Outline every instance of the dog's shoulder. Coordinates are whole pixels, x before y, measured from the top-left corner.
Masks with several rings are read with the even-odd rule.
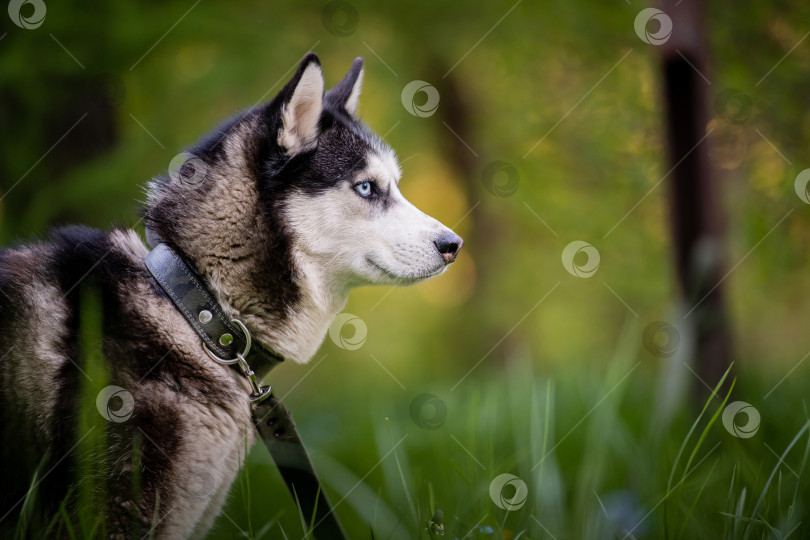
[[[148,251],[134,232],[118,229],[106,231],[80,226],[55,228],[46,239],[3,249],[0,253],[0,328],[0,356],[5,359],[0,365],[5,382],[29,380],[30,368],[36,365],[39,371],[48,368],[58,380],[73,365],[79,364],[78,338],[81,321],[81,299],[90,288],[98,292],[96,296],[103,306],[103,325],[109,329],[109,322],[120,322],[122,310],[128,309],[126,295],[139,283],[147,283],[147,272],[142,259]],[[9,384],[3,384],[0,393],[9,391]]]
[[[7,493],[0,493],[0,514],[8,511],[23,494],[41,456],[24,449],[48,447],[54,456],[71,456],[79,435],[74,424],[64,420],[78,417],[85,388],[89,383],[86,360],[81,342],[87,322],[89,298],[96,297],[100,308],[101,352],[109,384],[127,391],[134,406],[127,421],[106,423],[106,432],[113,454],[107,476],[118,480],[126,477],[135,438],[143,437],[140,453],[144,491],[141,502],[147,524],[158,506],[156,492],[160,491],[161,520],[165,527],[178,526],[189,489],[227,488],[238,467],[239,452],[249,420],[246,388],[230,367],[218,365],[205,355],[198,337],[151,277],[143,260],[149,250],[134,231],[121,229],[102,231],[86,227],[67,227],[54,230],[45,240],[0,250],[0,434],[7,439],[15,438],[19,444],[0,449],[0,477],[6,482]],[[57,503],[64,495],[64,487],[70,484],[75,463],[70,458],[58,461],[42,488]],[[112,489],[115,509],[127,516],[129,482],[123,481],[121,490]],[[162,520],[169,508],[174,508],[170,519]]]
[[[48,238],[44,240],[0,249],[0,292],[4,293],[6,300],[37,284],[45,283],[58,287],[66,298],[85,280],[100,280],[100,284],[116,280],[122,271],[133,270],[138,266],[137,257],[143,257],[148,250],[132,230],[115,229],[104,231],[84,226],[66,226],[52,230]]]

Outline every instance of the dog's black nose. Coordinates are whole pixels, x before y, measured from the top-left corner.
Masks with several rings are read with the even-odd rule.
[[[454,261],[463,245],[463,239],[454,233],[450,232],[444,232],[434,242],[438,250],[445,262],[448,264]]]

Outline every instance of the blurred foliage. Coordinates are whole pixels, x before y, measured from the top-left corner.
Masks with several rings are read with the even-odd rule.
[[[657,50],[636,38],[632,21],[643,6],[633,2],[410,2],[402,4],[353,1],[330,17],[327,2],[211,4],[186,1],[50,4],[42,27],[24,31],[0,16],[0,241],[4,245],[36,238],[57,224],[79,222],[104,228],[114,223],[140,226],[136,212],[147,179],[164,171],[173,156],[234,112],[273,97],[307,49],[320,54],[328,86],[338,81],[356,55],[366,57],[366,73],[360,113],[398,151],[405,173],[401,189],[418,207],[458,230],[467,244],[456,266],[440,278],[409,289],[366,288],[354,292],[346,309],[367,323],[368,339],[358,351],[341,350],[327,339],[312,368],[285,366],[272,373],[271,380],[295,414],[337,501],[362,479],[338,511],[359,536],[378,518],[377,538],[386,538],[397,522],[406,538],[442,507],[447,533],[459,537],[528,529],[533,539],[548,533],[528,516],[532,514],[554,533],[567,530],[571,537],[613,537],[594,494],[615,493],[619,506],[654,514],[644,525],[652,538],[662,529],[660,500],[679,445],[698,413],[683,401],[688,385],[699,384],[686,369],[688,334],[679,355],[656,359],[642,346],[642,331],[652,321],[681,318],[671,261],[665,185],[652,189],[667,170]],[[727,231],[727,288],[740,381],[732,398],[752,402],[763,414],[762,430],[754,439],[736,439],[715,428],[720,463],[710,476],[711,458],[683,488],[693,495],[707,477],[706,495],[688,519],[689,498],[677,499],[688,538],[721,536],[728,501],[748,485],[747,514],[776,458],[808,419],[802,395],[808,381],[807,348],[810,216],[794,190],[794,178],[808,166],[810,70],[809,3],[797,1],[747,2],[708,4],[707,22],[713,63],[709,74],[712,118],[711,155],[720,172]],[[245,511],[245,489],[236,494],[214,536],[262,525],[281,508],[285,530],[297,522],[285,493],[267,501],[267,486],[283,490],[264,453],[256,449],[249,467],[252,516]],[[488,481],[499,472],[515,472],[530,484],[531,511],[508,514],[489,503]],[[443,94],[438,113],[425,119],[410,115],[399,102],[403,86],[415,78],[433,83]],[[602,262],[595,277],[581,280],[566,273],[559,260],[563,247],[577,239],[597,246]],[[426,391],[442,397],[450,414],[440,430],[422,430],[408,416],[409,402]],[[496,159],[512,165],[520,177],[514,195],[494,196],[481,181],[486,167]],[[750,111],[735,115],[718,104],[722,91],[734,88],[750,102]],[[557,449],[543,473],[528,468],[546,442]],[[632,374],[606,402],[599,401],[632,368]],[[458,132],[470,154],[453,157]],[[784,383],[766,401],[762,396],[785,375]],[[407,433],[394,455],[386,453]],[[787,460],[798,471],[800,455]]]

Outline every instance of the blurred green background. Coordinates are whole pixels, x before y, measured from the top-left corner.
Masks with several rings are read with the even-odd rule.
[[[142,232],[137,213],[146,180],[165,171],[176,154],[231,114],[274,96],[307,50],[319,53],[329,87],[341,78],[356,55],[367,61],[360,116],[395,148],[403,164],[402,190],[418,207],[455,229],[467,242],[458,262],[443,276],[412,288],[366,288],[354,291],[345,310],[361,319],[368,333],[361,347],[350,351],[328,338],[310,366],[283,365],[269,379],[292,411],[352,538],[437,538],[440,526],[449,538],[744,538],[809,538],[806,397],[810,374],[808,355],[810,214],[793,186],[799,172],[809,167],[810,3],[793,1],[709,3],[706,21],[713,65],[706,74],[712,133],[707,139],[726,211],[726,294],[734,342],[736,384],[728,401],[746,401],[761,413],[760,431],[750,438],[735,437],[721,424],[724,393],[710,399],[704,416],[691,388],[704,386],[690,371],[691,349],[672,264],[666,184],[649,192],[668,170],[657,50],[634,34],[633,19],[646,4],[627,2],[407,2],[170,2],[49,3],[43,25],[28,31],[0,16],[0,245],[31,241],[58,224],[129,225]],[[291,538],[303,535],[301,523],[264,449],[256,446],[210,538]],[[561,264],[562,249],[575,239],[591,243],[600,253],[600,267],[592,278],[575,278]],[[401,91],[413,79],[434,84],[442,97],[435,115],[414,117],[402,106]],[[525,504],[508,513],[489,496],[490,482],[502,473],[514,474],[529,486]],[[680,340],[673,355],[657,355],[642,334],[656,320],[674,325]],[[741,110],[725,111],[716,98],[728,88],[741,92]],[[779,458],[797,434],[802,435],[778,468]]]

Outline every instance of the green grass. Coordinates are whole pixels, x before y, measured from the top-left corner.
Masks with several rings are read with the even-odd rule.
[[[806,470],[810,447],[810,425],[799,376],[767,399],[754,399],[770,390],[758,372],[727,372],[702,405],[689,401],[692,376],[680,382],[672,373],[685,369],[678,360],[653,359],[637,353],[638,328],[629,324],[619,337],[615,352],[589,369],[565,367],[550,375],[537,373],[532,357],[519,358],[506,367],[479,372],[451,392],[454,381],[435,380],[432,388],[392,393],[383,386],[365,387],[349,378],[331,392],[307,397],[305,384],[291,398],[300,428],[331,499],[351,538],[397,539],[476,538],[605,538],[725,539],[806,538],[808,533],[807,496],[810,486]],[[312,518],[298,512],[264,447],[257,443],[236,480],[225,509],[208,538],[311,538]],[[105,530],[103,518],[91,510],[105,491],[98,481],[98,455],[105,431],[91,421],[83,421],[80,465],[86,477],[77,489],[78,512],[64,504],[49,523],[36,511],[37,489],[29,491],[15,536],[21,538],[59,533],[68,538],[102,538]],[[722,424],[722,410],[734,399],[753,402],[763,417],[759,431],[751,438],[735,438]],[[528,486],[525,504],[510,511],[498,507],[490,496],[490,482],[502,473],[514,474]],[[435,402],[421,409],[424,428],[412,409],[413,398],[427,390],[446,405],[446,417],[436,422]],[[508,502],[515,493],[508,485],[501,493]],[[104,380],[104,372],[92,366],[94,378]],[[93,419],[92,410],[81,417]]]
[[[665,373],[661,365],[646,365],[633,357],[615,355],[603,373],[571,371],[553,379],[533,374],[529,362],[484,375],[452,393],[441,384],[433,391],[447,404],[447,421],[437,430],[419,428],[408,414],[411,397],[341,386],[343,396],[362,391],[364,400],[332,398],[340,403],[338,432],[346,436],[330,445],[310,445],[314,460],[327,485],[332,502],[353,538],[436,538],[441,528],[447,538],[708,538],[804,538],[808,534],[806,494],[810,493],[806,464],[810,443],[808,416],[802,407],[802,395],[783,391],[756,405],[763,417],[759,433],[748,439],[734,437],[722,426],[721,413],[728,401],[763,395],[769,388],[759,388],[755,374],[739,374],[737,381],[718,387],[701,409],[681,400],[669,416],[661,412],[655,378]],[[286,508],[276,526],[250,538],[300,538],[304,534],[281,484],[260,445],[253,450],[242,476],[250,476],[253,526],[247,518],[245,494],[234,494],[209,538],[234,538],[234,522],[244,531],[266,524],[264,517]],[[523,507],[510,513],[496,506],[489,495],[490,481],[501,473],[513,473],[528,485],[529,494]],[[305,439],[319,439],[308,419],[323,413],[304,407],[297,414]]]

